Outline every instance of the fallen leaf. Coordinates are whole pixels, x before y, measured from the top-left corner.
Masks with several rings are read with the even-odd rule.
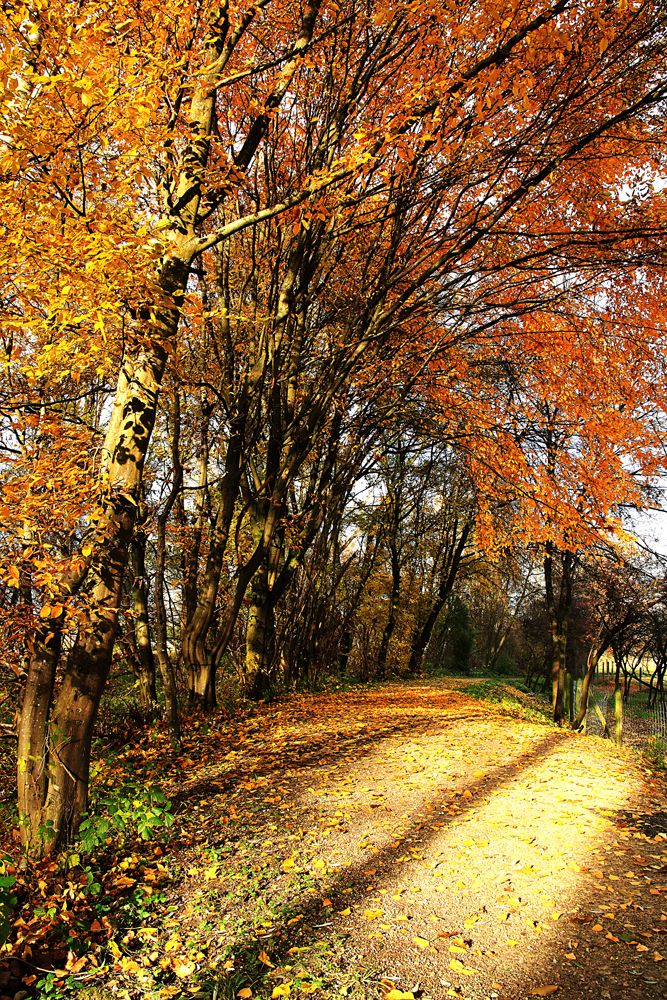
[[[124,973],[131,975],[135,975],[142,970],[137,962],[131,959],[123,957],[120,961],[119,964]],[[66,971],[69,973],[76,970],[70,969]],[[194,966],[192,966],[192,971],[194,970]],[[186,975],[190,975],[189,971]]]
[[[560,989],[559,985],[546,985],[548,986],[537,987],[531,990],[528,995],[533,996],[543,997],[548,996],[556,992]]]
[[[414,944],[423,949],[430,947],[430,942],[426,939],[422,937],[418,936],[413,936],[412,940]]]
[[[178,978],[185,979],[192,975],[195,970],[195,963],[174,958],[171,963],[173,970]]]

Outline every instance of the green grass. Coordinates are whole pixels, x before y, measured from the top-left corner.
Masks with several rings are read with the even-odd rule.
[[[526,693],[519,685],[521,681],[517,682],[494,678],[485,678],[474,682],[461,685],[460,690],[470,697],[489,702],[499,706],[510,716],[528,721],[549,724],[553,724],[551,716],[550,706],[534,695]]]
[[[659,735],[649,737],[646,746],[643,751],[645,757],[650,761],[652,765],[658,769],[667,770],[667,740]]]

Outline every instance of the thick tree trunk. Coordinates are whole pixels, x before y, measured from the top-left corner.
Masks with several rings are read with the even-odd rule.
[[[269,591],[266,566],[264,564],[254,576],[250,589],[250,600],[246,636],[246,650],[242,688],[244,694],[249,698],[258,699],[266,696],[271,689],[271,677],[275,651],[275,631],[274,602]]]
[[[212,656],[205,653],[203,662],[192,665],[189,677],[189,695],[191,704],[196,706],[207,712],[212,711],[217,705],[216,682],[217,666]]]
[[[143,468],[155,420],[158,397],[170,345],[175,339],[192,261],[204,246],[197,239],[203,175],[207,165],[219,82],[225,66],[256,13],[253,7],[226,45],[227,25],[225,17],[205,31],[203,56],[209,63],[200,67],[186,113],[190,135],[172,179],[161,263],[152,283],[157,293],[136,307],[136,316],[128,333],[128,346],[118,378],[114,405],[104,442],[103,463],[98,482],[90,485],[104,496],[93,536],[87,543],[92,551],[91,561],[78,584],[85,582],[76,643],[68,656],[55,706],[51,709],[59,651],[40,624],[33,638],[20,730],[18,762],[20,825],[27,849],[33,854],[50,853],[74,834],[87,803],[89,762],[93,728],[111,661],[124,574],[140,496]],[[319,12],[318,1],[306,5],[291,51],[281,68],[266,109],[279,107],[310,41]],[[251,164],[270,122],[266,112],[257,114],[234,160],[241,171]],[[63,600],[72,590],[63,586]]]
[[[19,778],[31,792],[29,798],[21,788],[19,794],[21,828],[25,846],[30,854],[49,854],[75,834],[81,816],[87,807],[89,765],[93,728],[110,665],[117,625],[117,615],[136,504],[114,498],[107,506],[98,534],[86,592],[86,609],[80,620],[78,638],[64,665],[63,677],[53,710],[46,697],[55,665],[52,659],[44,656],[44,645],[36,644],[28,674],[42,676],[38,688],[42,697],[24,703],[22,717],[26,717],[19,744]],[[41,747],[35,745],[34,733],[43,740]]]
[[[42,839],[40,827],[48,783],[47,757],[48,739],[48,723],[61,644],[59,626],[49,623],[40,623],[33,638],[33,649],[28,664],[28,673],[18,731],[18,810],[22,820],[21,831],[24,844],[32,854],[39,853]]]
[[[438,598],[432,605],[426,618],[421,627],[417,628],[416,633],[412,641],[410,657],[408,665],[408,673],[412,676],[419,673],[437,620],[446,602],[446,598],[442,599]]]
[[[551,542],[546,542],[543,566],[544,572],[547,610],[549,615],[550,638],[551,642],[550,656],[551,660],[550,666],[553,718],[560,726],[565,720],[564,702],[566,679],[566,656],[569,619],[572,601],[572,581],[575,563],[573,553],[558,551]],[[560,578],[556,587],[554,568],[554,558],[557,554],[559,558]]]

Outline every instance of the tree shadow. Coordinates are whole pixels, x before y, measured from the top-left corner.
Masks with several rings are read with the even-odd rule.
[[[196,778],[169,796],[174,808],[183,807],[189,802],[211,796],[227,794],[241,782],[251,778],[270,778],[278,774],[285,775],[292,771],[305,772],[311,769],[321,768],[324,763],[332,767],[348,762],[358,762],[360,758],[376,753],[382,742],[397,736],[422,736],[443,731],[443,719],[426,720],[408,717],[405,721],[386,725],[369,733],[369,726],[351,735],[323,733],[306,741],[298,738],[276,752],[275,747],[269,744],[264,752],[253,752],[237,764],[233,763],[214,774]],[[485,717],[481,710],[472,710],[447,715],[446,725],[471,722]]]
[[[667,840],[667,811],[658,811],[651,813],[641,813],[629,810],[623,810],[618,813],[616,820],[617,825],[631,832],[636,831],[651,838],[662,836]]]

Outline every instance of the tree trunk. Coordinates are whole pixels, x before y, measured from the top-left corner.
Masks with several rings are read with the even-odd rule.
[[[156,686],[155,663],[151,640],[148,607],[148,587],[145,568],[145,552],[146,540],[144,530],[138,529],[135,533],[131,547],[131,559],[133,576],[132,587],[132,604],[135,638],[138,657],[138,667],[137,674],[140,710],[146,719],[154,718],[158,706]]]
[[[172,463],[174,470],[175,493],[165,513],[168,517],[172,506],[176,506],[176,519],[182,528],[184,543],[181,549],[181,633],[183,634],[194,615],[197,603],[200,554],[206,519],[210,517],[210,507],[208,481],[209,465],[209,440],[211,407],[202,403],[199,431],[198,460],[198,474],[195,495],[194,523],[190,526],[187,520],[181,489],[183,472],[180,450],[180,396],[176,390],[174,401],[174,430],[172,436]]]
[[[409,675],[415,675],[421,670],[425,654],[438,618],[453,589],[470,531],[470,525],[464,525],[457,543],[449,551],[446,557],[436,596],[429,612],[422,626],[416,630],[412,643],[408,669]]]
[[[399,604],[401,573],[400,563],[398,550],[396,545],[392,543],[390,547],[391,555],[392,583],[388,617],[382,635],[376,663],[376,675],[378,679],[384,680],[386,675],[386,668],[389,645],[396,625]]]
[[[615,681],[614,698],[615,734],[615,742],[621,746],[623,739],[623,726],[624,720],[623,697],[622,687],[620,677],[620,665],[617,666]]]
[[[560,725],[565,719],[565,708],[564,703],[566,676],[565,653],[566,639],[561,622],[552,622],[551,631],[551,641],[552,645],[551,654],[552,702],[554,720]]]
[[[33,649],[28,664],[28,672],[18,730],[18,808],[22,823],[21,829],[23,841],[32,854],[38,854],[43,836],[39,828],[42,822],[42,812],[48,785],[47,756],[48,738],[48,722],[61,646],[60,629],[58,624],[40,623],[33,638]]]
[[[606,646],[602,648],[593,647],[589,653],[587,668],[586,672],[583,678],[579,705],[573,728],[580,730],[585,728],[591,682],[600,659],[606,648]]]
[[[208,160],[219,79],[236,43],[225,47],[215,24],[205,34],[203,56],[210,61],[198,73],[186,113],[191,134],[172,178],[172,208],[165,218],[164,247],[156,275],[147,275],[157,292],[135,306],[103,448],[99,479],[90,487],[102,497],[94,531],[87,545],[92,553],[84,557],[75,588],[81,588],[83,599],[78,621],[78,636],[64,666],[62,683],[51,712],[59,649],[55,640],[38,625],[33,640],[19,733],[18,764],[20,827],[27,850],[32,854],[49,854],[75,833],[82,813],[87,807],[88,778],[93,727],[111,662],[124,575],[139,501],[144,464],[155,421],[157,402],[170,346],[175,340],[192,261],[203,248],[197,237],[203,176]],[[273,109],[282,102],[318,19],[319,3],[307,4],[290,53],[270,100]],[[240,170],[249,167],[266,133],[267,115],[257,114],[235,159]],[[73,591],[72,584],[63,583],[62,602]]]
[[[264,563],[255,575],[250,588],[250,600],[246,636],[246,652],[242,688],[246,696],[253,699],[260,699],[269,692],[271,685],[271,677],[275,647],[275,635],[274,602],[268,588],[267,569]]]
[[[416,633],[412,641],[410,657],[407,670],[408,674],[413,676],[419,673],[437,620],[446,602],[446,598],[438,599],[433,603],[426,619],[421,626],[417,628]]]
[[[52,655],[38,639],[34,642],[29,671],[33,681],[27,688],[22,713],[27,718],[20,728],[18,763],[20,824],[25,845],[30,854],[49,854],[73,836],[87,804],[88,774],[93,728],[111,662],[124,575],[137,512],[144,462],[155,419],[158,392],[166,362],[165,340],[175,335],[179,314],[177,303],[185,288],[190,266],[174,258],[165,263],[159,278],[164,295],[176,303],[158,313],[151,331],[147,326],[136,329],[136,347],[130,347],[119,376],[114,405],[105,440],[101,474],[106,493],[89,546],[92,550],[82,581],[83,606],[78,619],[78,636],[64,666],[62,683],[52,710],[45,693],[53,691],[55,665]],[[72,589],[65,583],[62,598]],[[37,747],[35,736],[43,741]]]
[[[169,728],[173,743],[178,743],[180,736],[180,725],[176,681],[174,667],[168,649],[167,620],[164,596],[164,587],[166,552],[166,518],[161,516],[157,522],[156,564],[154,596],[156,627],[156,643],[155,654],[162,682],[165,719]]]
[[[242,447],[241,435],[234,435],[229,442],[225,464],[226,470],[221,487],[222,496],[212,529],[205,571],[198,593],[195,609],[183,632],[182,641],[182,660],[187,672],[190,700],[207,711],[216,706],[215,686],[216,658],[209,652],[207,641],[215,611],[227,544],[240,484]]]

